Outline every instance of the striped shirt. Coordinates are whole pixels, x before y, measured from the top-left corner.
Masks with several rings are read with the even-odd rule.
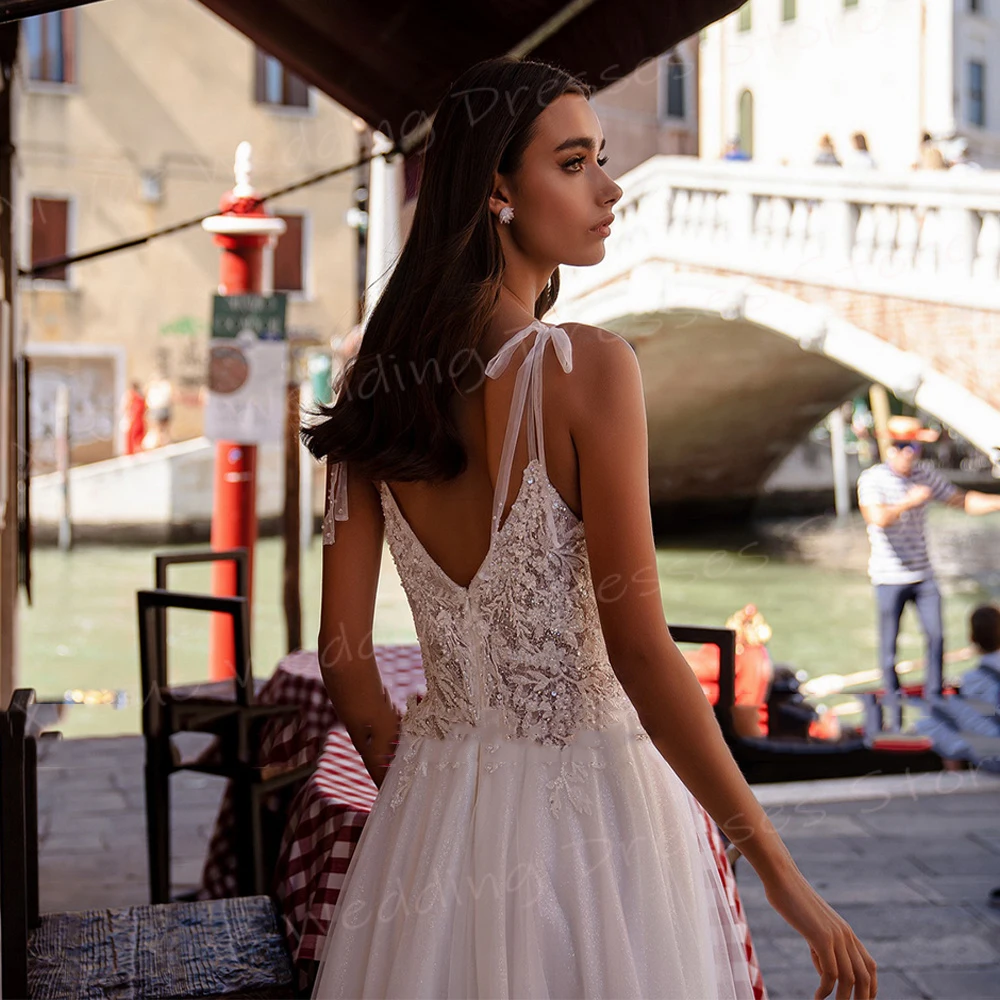
[[[933,570],[928,556],[925,532],[926,504],[903,512],[894,523],[885,528],[869,523],[867,529],[870,548],[868,574],[873,584],[896,584],[915,583],[933,577]],[[902,502],[911,488],[918,485],[925,485],[931,488],[933,499],[945,502],[959,490],[927,462],[916,462],[909,477],[901,476],[884,463],[866,469],[860,474],[857,485],[859,506],[892,505]]]

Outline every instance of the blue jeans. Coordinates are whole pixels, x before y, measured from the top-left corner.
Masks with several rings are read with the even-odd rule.
[[[879,656],[885,691],[884,701],[887,711],[889,728],[898,732],[902,721],[902,705],[899,691],[900,684],[895,667],[898,634],[902,613],[906,603],[912,600],[915,604],[925,637],[927,649],[925,683],[925,698],[932,699],[941,695],[943,676],[943,657],[944,643],[942,617],[941,596],[936,581],[932,578],[909,584],[879,584],[874,586],[878,606]]]

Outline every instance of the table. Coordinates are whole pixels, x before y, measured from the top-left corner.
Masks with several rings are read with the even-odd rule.
[[[342,726],[337,730],[338,720],[323,683],[315,650],[298,650],[283,657],[273,674],[255,694],[257,703],[266,705],[281,704],[301,705],[301,711],[293,716],[280,716],[267,722],[261,732],[257,763],[264,769],[279,771],[294,768],[313,761],[323,762],[327,740],[335,731],[347,736]],[[197,899],[224,898],[238,895],[237,860],[238,854],[234,840],[236,827],[232,797],[227,786],[210,841],[200,887],[196,895]],[[395,704],[402,711],[409,693],[423,693],[425,689],[419,644],[374,645],[374,653],[385,684]],[[262,804],[285,824],[279,813],[290,808],[286,795],[279,791]],[[377,790],[349,739],[347,744],[364,780],[371,786],[372,798]]]
[[[317,767],[291,801],[275,872],[274,889],[284,920],[286,937],[300,989],[309,989],[317,971],[320,954],[353,852],[378,791],[343,726],[338,723],[321,678],[316,651],[301,650],[284,657],[258,697],[264,703],[300,703],[304,708],[298,716],[273,721],[263,734],[259,762],[264,766],[292,766],[318,756]],[[402,710],[410,694],[424,694],[425,688],[419,644],[379,645],[373,648],[384,683],[395,705]],[[743,938],[753,978],[755,1000],[766,1000],[760,968],[723,839],[714,821],[701,809],[705,830],[737,924]],[[235,851],[232,847],[232,815],[223,803],[204,871],[202,893],[227,896],[237,894]]]

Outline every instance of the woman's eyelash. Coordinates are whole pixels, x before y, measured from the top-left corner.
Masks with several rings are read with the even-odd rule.
[[[585,162],[586,158],[581,156],[567,162],[563,167],[570,167],[576,164]],[[597,159],[598,165],[602,167],[608,163],[609,159],[608,155]]]

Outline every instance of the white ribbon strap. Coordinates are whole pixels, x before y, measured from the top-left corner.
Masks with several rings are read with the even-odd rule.
[[[549,325],[537,320],[508,340],[487,365],[485,371],[488,377],[497,378],[505,371],[517,345],[534,331],[538,331],[534,343],[523,360],[516,376],[513,398],[508,418],[495,493],[491,530],[491,546],[496,533],[508,491],[513,454],[529,388],[532,388],[532,407],[528,412],[528,443],[530,459],[539,458],[544,468],[544,444],[542,432],[542,407],[541,374],[545,345],[552,338],[561,367],[567,372],[572,371],[572,352],[570,337],[561,327]],[[558,542],[551,505],[546,505],[547,528],[554,544]]]
[[[347,471],[346,463],[342,461],[332,464],[330,473],[331,481],[329,497],[322,527],[322,536],[323,544],[333,544],[335,540],[335,521],[343,521],[348,519]]]

